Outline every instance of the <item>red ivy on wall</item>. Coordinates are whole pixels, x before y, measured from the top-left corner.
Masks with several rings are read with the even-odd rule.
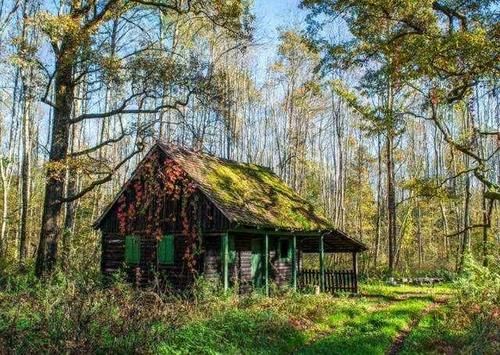
[[[158,240],[163,236],[162,226],[163,218],[162,214],[165,201],[172,200],[181,202],[181,221],[185,245],[183,258],[188,270],[192,273],[196,272],[196,256],[199,252],[200,246],[198,213],[198,197],[195,193],[196,185],[176,162],[168,158],[161,162],[158,154],[153,154],[146,160],[136,176],[132,179],[117,203],[117,215],[119,230],[122,235],[133,233],[136,229],[140,215],[145,223],[144,234],[153,236]],[[175,217],[168,222],[175,224]]]

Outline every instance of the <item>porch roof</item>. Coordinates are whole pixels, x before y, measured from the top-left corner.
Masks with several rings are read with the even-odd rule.
[[[324,233],[324,253],[331,253],[354,252],[361,252],[367,250],[367,247],[362,243],[350,237],[341,231],[339,230],[332,230]],[[309,253],[318,253],[320,246],[320,237],[306,237],[301,239],[299,244],[302,252]]]
[[[302,251],[306,253],[318,253],[319,251],[320,238],[323,234],[324,248],[324,252],[329,253],[356,252],[361,252],[368,249],[365,244],[349,236],[340,230],[336,229],[323,230],[311,232],[303,231],[271,230],[246,228],[242,228],[230,230],[231,233],[239,233],[265,235],[276,237],[283,236],[290,236],[294,235],[298,237],[298,243]]]

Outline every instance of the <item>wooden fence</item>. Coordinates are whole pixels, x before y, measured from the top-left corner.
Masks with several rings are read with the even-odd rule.
[[[357,293],[357,276],[353,270],[325,270],[325,280],[324,291],[332,293],[339,292]],[[297,280],[299,289],[304,289],[309,287],[320,286],[320,270],[302,269],[298,274],[298,278]]]

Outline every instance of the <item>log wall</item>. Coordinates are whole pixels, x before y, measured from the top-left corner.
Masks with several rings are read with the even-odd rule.
[[[191,282],[191,275],[187,270],[182,257],[186,248],[183,237],[182,204],[183,195],[179,201],[166,197],[161,201],[160,226],[163,234],[173,234],[175,246],[174,265],[158,265],[156,252],[158,243],[155,238],[147,233],[148,227],[147,213],[137,213],[127,234],[139,236],[141,240],[141,259],[139,265],[125,265],[125,236],[119,231],[119,221],[117,217],[118,203],[113,204],[98,226],[102,233],[102,245],[101,268],[102,272],[108,275],[123,269],[127,272],[129,278],[133,283],[144,284],[149,282],[159,273],[165,282],[175,288],[182,288]],[[228,230],[231,225],[222,212],[200,191],[189,196],[190,200],[196,200],[197,209],[190,217],[192,223],[196,223],[196,227],[202,235],[220,233]],[[204,272],[208,278],[218,278],[220,239],[216,236],[206,238],[202,243],[202,252],[198,259],[199,272]],[[137,211],[148,210],[157,205],[156,196],[146,197],[146,206],[136,206]],[[130,187],[125,189],[123,193],[127,196],[127,201],[136,201],[134,189]],[[158,159],[164,159],[164,155],[160,155]]]

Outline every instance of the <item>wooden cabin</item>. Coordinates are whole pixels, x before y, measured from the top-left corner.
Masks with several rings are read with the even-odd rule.
[[[157,143],[146,155],[128,181],[94,225],[102,232],[102,248],[101,269],[106,276],[122,269],[126,271],[131,281],[143,285],[158,279],[174,289],[181,290],[189,286],[197,275],[203,275],[207,280],[219,281],[222,288],[237,287],[242,293],[257,288],[269,292],[270,283],[292,287],[319,287],[325,291],[338,291],[357,292],[357,253],[367,249],[364,245],[338,230],[308,202],[302,198],[269,169],[261,166],[233,161],[171,145]],[[343,270],[325,268],[325,254],[342,253],[349,256],[353,266]],[[303,268],[303,256],[313,253],[319,255],[317,267]]]

